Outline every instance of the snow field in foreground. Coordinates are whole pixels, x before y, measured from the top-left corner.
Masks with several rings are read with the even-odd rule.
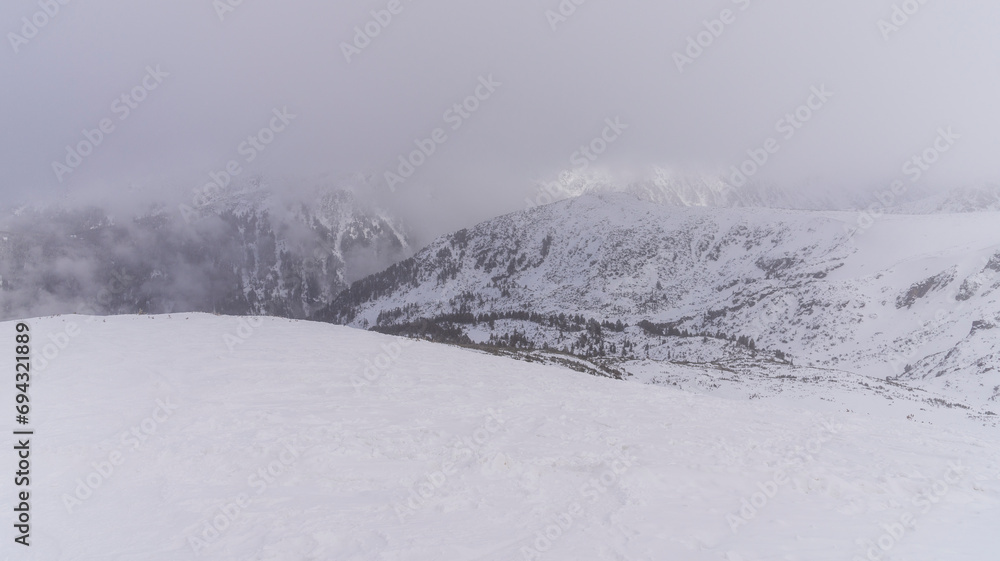
[[[695,395],[668,388],[596,378],[556,367],[531,364],[424,342],[412,342],[336,326],[276,319],[253,320],[198,314],[101,318],[67,316],[30,320],[37,354],[52,337],[63,343],[32,378],[32,547],[13,549],[10,525],[1,551],[36,560],[456,560],[723,560],[727,561],[895,559],[912,561],[996,559],[995,529],[1000,521],[1000,447],[997,440],[960,423],[929,426],[846,413],[816,413],[762,403]],[[0,488],[5,506],[14,499],[12,484]],[[60,337],[72,323],[80,330],[73,337]],[[3,403],[13,403],[10,387],[0,394]],[[3,323],[0,332],[13,334],[13,323]]]

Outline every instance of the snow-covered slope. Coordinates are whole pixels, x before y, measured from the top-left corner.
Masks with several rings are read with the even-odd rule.
[[[982,403],[996,399],[1000,382],[1000,232],[1000,212],[924,215],[887,215],[861,225],[856,213],[660,206],[617,194],[582,197],[498,218],[439,239],[411,259],[355,284],[316,317],[330,321],[391,332],[407,332],[405,326],[427,318],[474,342],[521,341],[580,354],[675,360],[708,361],[731,356],[737,338],[752,339],[756,350],[792,357],[797,364],[836,368],[883,378],[933,379],[939,375],[975,394]],[[729,349],[690,351],[661,336],[672,332],[733,341]],[[625,330],[586,326],[583,320],[625,324]]]
[[[986,561],[995,557],[995,529],[1000,520],[1000,447],[992,433],[959,417],[930,419],[927,424],[857,412],[820,412],[687,393],[676,389],[618,381],[426,342],[414,342],[337,326],[288,320],[176,314],[95,319],[69,316],[31,320],[37,358],[32,385],[32,547],[23,550],[6,537],[3,551],[27,560],[326,560],[489,561],[535,559],[563,560],[814,561],[877,558],[916,561]],[[12,485],[0,486],[2,503],[10,506]],[[0,333],[13,333],[12,323],[1,323]],[[9,431],[0,444],[11,451]]]

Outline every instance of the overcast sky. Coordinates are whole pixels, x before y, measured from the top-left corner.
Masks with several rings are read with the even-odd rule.
[[[603,135],[617,137],[593,165],[622,172],[661,164],[689,169],[729,169],[773,137],[779,147],[755,178],[787,185],[878,185],[899,176],[904,161],[933,145],[942,126],[961,136],[925,176],[930,184],[951,185],[993,177],[1000,146],[999,5],[982,2],[894,2],[914,13],[893,22],[894,0],[818,2],[795,0],[586,0],[580,5],[557,1],[380,0],[356,2],[246,0],[231,10],[226,0],[127,1],[123,0],[9,0],[0,5],[3,131],[0,143],[1,195],[11,202],[37,196],[66,197],[94,191],[190,192],[235,159],[242,174],[338,177],[357,172],[371,174],[381,195],[444,221],[466,222],[521,208],[533,185],[573,166],[574,151]],[[409,178],[389,191],[385,174],[440,127],[442,141]],[[66,145],[77,147],[105,118],[114,128],[89,155],[68,156]],[[777,129],[778,121],[809,101],[818,109],[789,138]],[[446,111],[478,93],[477,110],[460,117]],[[281,131],[263,133],[264,151],[241,143],[272,124]],[[393,7],[397,13],[383,27],[372,14]],[[608,135],[606,119],[617,119],[628,129]],[[810,95],[813,87],[833,93],[824,103]],[[49,3],[59,7],[56,16],[41,16]],[[700,52],[689,45],[702,31]],[[358,38],[367,25],[377,36]],[[144,100],[121,100],[132,91]]]

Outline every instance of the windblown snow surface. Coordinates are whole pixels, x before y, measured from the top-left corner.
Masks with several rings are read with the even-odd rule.
[[[32,546],[28,548],[12,543],[12,484],[1,486],[5,533],[0,551],[14,559],[144,561],[189,559],[451,561],[551,560],[808,561],[872,559],[919,561],[995,560],[1000,516],[1000,446],[995,429],[946,410],[911,419],[884,400],[866,402],[867,409],[836,406],[823,411],[798,401],[727,399],[660,386],[596,377],[555,366],[516,361],[475,351],[317,323],[190,314],[98,318],[64,316],[30,320],[36,355],[32,387]],[[10,431],[5,431],[3,462],[13,474]],[[14,323],[0,324],[13,341]],[[14,403],[9,386],[0,399]]]

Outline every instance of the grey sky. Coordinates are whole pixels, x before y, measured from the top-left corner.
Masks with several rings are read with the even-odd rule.
[[[950,127],[962,137],[928,174],[925,181],[945,186],[994,177],[1000,145],[998,6],[986,3],[847,0],[820,3],[797,0],[718,0],[714,1],[586,0],[553,29],[546,11],[559,12],[559,0],[491,2],[400,0],[400,12],[348,64],[342,49],[390,0],[345,2],[245,0],[220,20],[212,0],[176,0],[148,3],[119,0],[17,0],[0,6],[5,45],[0,50],[4,135],[0,145],[1,195],[9,201],[125,191],[185,197],[234,159],[244,172],[299,176],[373,174],[379,196],[427,216],[443,229],[523,207],[534,181],[554,179],[580,147],[601,135],[607,118],[618,118],[629,127],[594,164],[621,172],[656,164],[728,170],[773,136],[781,146],[755,178],[785,184],[876,186],[897,177],[906,159],[932,145],[940,127]],[[383,176],[439,127],[448,139],[392,193]],[[110,119],[115,129],[59,183],[52,163],[67,161],[66,147],[84,141],[83,130],[97,129],[102,119]],[[776,123],[809,99],[811,86],[824,86],[835,95],[787,140],[775,130]],[[732,13],[719,36],[680,72],[674,57],[727,8]],[[249,164],[240,144],[273,122],[273,110],[285,108],[295,116]],[[491,77],[500,84],[455,131],[445,112],[475,93],[480,79]],[[126,118],[117,98],[142,84],[148,67],[169,73]],[[15,51],[10,37],[50,1],[60,11]],[[920,8],[886,40],[878,24],[905,3]]]

